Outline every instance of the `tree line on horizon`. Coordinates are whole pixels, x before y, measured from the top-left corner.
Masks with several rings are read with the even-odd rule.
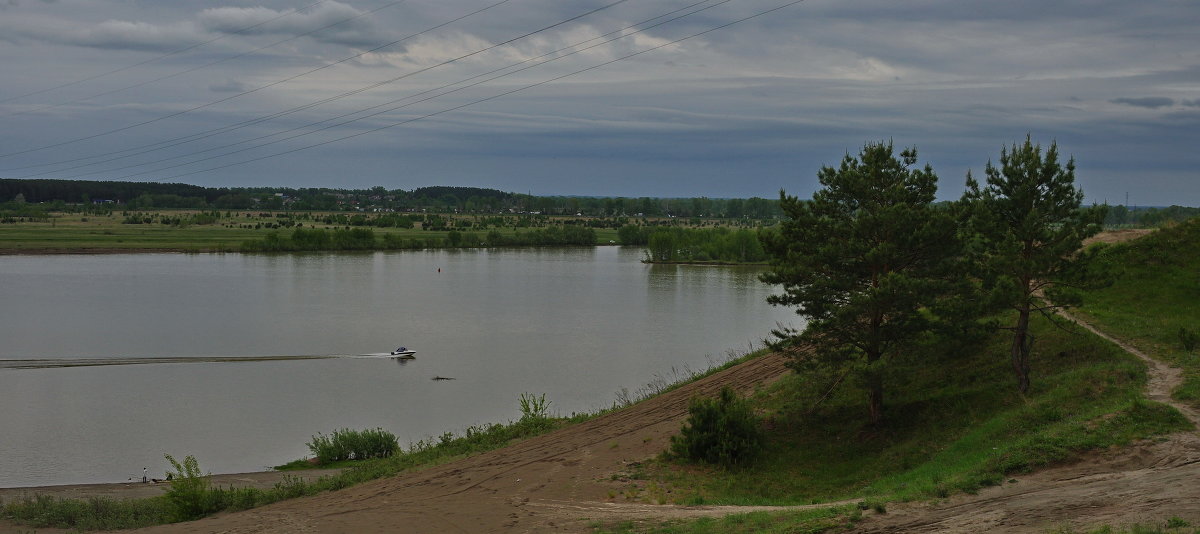
[[[441,186],[420,187],[412,190],[388,189],[381,186],[364,189],[264,187],[244,188],[213,188],[186,184],[166,183],[35,179],[0,179],[0,199],[3,203],[52,204],[51,211],[68,211],[80,205],[96,205],[95,209],[111,209],[113,204],[127,210],[182,209],[337,211],[389,210],[398,211],[425,210],[439,212],[484,213],[516,212],[560,215],[674,217],[709,217],[762,219],[780,216],[777,200],[760,198],[670,198],[646,197],[539,196],[475,187]]]

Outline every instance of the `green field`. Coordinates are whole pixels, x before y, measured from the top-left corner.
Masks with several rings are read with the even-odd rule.
[[[107,215],[89,215],[54,213],[49,219],[0,224],[0,252],[15,253],[60,252],[168,251],[177,252],[234,252],[242,250],[245,242],[262,240],[274,232],[286,237],[293,231],[294,226],[278,227],[281,222],[292,221],[306,229],[332,230],[350,228],[345,226],[325,224],[315,219],[330,214],[311,212],[224,212],[216,222],[211,224],[162,224],[161,218],[186,218],[198,212],[192,211],[155,210],[141,213],[156,220],[148,224],[126,224],[127,215],[115,212]],[[462,247],[480,246],[484,235],[493,231],[509,236],[538,229],[512,226],[495,226],[428,230],[423,229],[421,223],[416,223],[414,228],[369,227],[380,242],[389,234],[407,240],[421,240],[440,248],[454,230],[463,235]],[[615,244],[617,240],[616,228],[595,228],[597,244]],[[544,227],[562,226],[567,218],[546,217]],[[475,219],[468,216],[456,217],[442,216],[453,223]],[[480,239],[474,243],[468,239],[473,235]]]

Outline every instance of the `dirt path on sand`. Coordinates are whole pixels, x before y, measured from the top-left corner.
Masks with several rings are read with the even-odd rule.
[[[1162,441],[1138,444],[1131,448],[1097,453],[1074,465],[1041,471],[1004,486],[985,490],[976,495],[957,496],[940,503],[893,506],[886,515],[876,515],[861,523],[855,533],[905,533],[1042,532],[1063,527],[1083,529],[1093,526],[1143,524],[1160,525],[1170,517],[1180,517],[1195,525],[1200,522],[1200,437],[1193,431],[1173,435]],[[1200,426],[1200,412],[1170,398],[1170,391],[1182,381],[1181,372],[1106,334],[1066,313],[1061,314],[1142,359],[1148,367],[1147,397],[1175,407],[1195,425]]]

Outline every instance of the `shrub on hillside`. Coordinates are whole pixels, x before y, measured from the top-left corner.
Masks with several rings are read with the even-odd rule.
[[[164,456],[175,470],[170,475],[171,482],[165,496],[170,505],[175,521],[184,521],[196,519],[220,510],[222,506],[212,489],[209,477],[202,472],[196,459],[190,455],[186,456],[182,463],[168,454]]]
[[[326,464],[343,460],[361,460],[371,458],[381,458],[390,456],[400,449],[395,435],[380,428],[357,431],[346,429],[335,430],[332,434],[328,436],[318,433],[307,445],[320,464]]]
[[[724,387],[717,398],[693,398],[689,407],[689,416],[679,435],[672,437],[670,453],[676,457],[729,467],[749,464],[763,448],[764,437],[757,420],[747,402],[739,397],[730,387]]]
[[[1185,327],[1179,327],[1178,336],[1182,345],[1185,350],[1190,351],[1194,350],[1200,343],[1200,334]]]

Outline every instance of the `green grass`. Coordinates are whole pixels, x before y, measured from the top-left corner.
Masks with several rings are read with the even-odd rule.
[[[1200,347],[1186,350],[1179,336],[1181,328],[1200,334],[1200,219],[1193,219],[1173,226],[1164,228],[1139,239],[1107,247],[1103,255],[1116,266],[1114,283],[1108,288],[1088,292],[1078,314],[1106,332],[1174,365],[1183,369],[1185,382],[1172,393],[1175,398],[1200,408]]]
[[[1048,534],[1200,534],[1200,529],[1191,522],[1177,516],[1173,516],[1160,524],[1137,524],[1119,527],[1105,526],[1095,527],[1083,530],[1066,527],[1048,531]]]
[[[792,505],[862,498],[877,502],[943,497],[1007,482],[1010,478],[1040,467],[1073,460],[1083,451],[1117,445],[1190,427],[1174,409],[1144,400],[1145,368],[1136,358],[1081,330],[1066,333],[1042,321],[1037,322],[1033,389],[1027,397],[1018,395],[1007,361],[1007,339],[1000,334],[979,346],[941,353],[932,350],[912,359],[888,380],[884,426],[867,427],[862,393],[853,387],[844,387],[817,410],[808,414],[810,402],[823,392],[823,383],[789,375],[752,399],[772,429],[763,457],[751,467],[730,470],[655,460],[633,475],[669,489],[681,504]]]
[[[224,252],[239,251],[245,241],[260,241],[273,231],[290,236],[291,228],[272,229],[264,225],[284,221],[270,213],[268,217],[259,217],[259,212],[233,212],[230,218],[223,217],[215,224],[195,224],[183,226],[166,225],[156,222],[148,224],[122,224],[126,217],[119,212],[107,215],[55,214],[46,222],[21,222],[13,224],[0,224],[0,251],[32,252],[37,251],[72,251],[85,252],[91,250]],[[426,231],[419,228],[381,228],[369,227],[381,243],[387,234],[407,240],[445,240],[450,231]],[[471,228],[459,230],[463,234],[473,234],[482,239],[489,231],[496,230],[507,237],[534,229],[505,227],[485,229]],[[618,239],[616,228],[596,228],[597,244],[607,244]],[[196,210],[149,210],[145,214],[158,214],[169,217],[190,214]],[[330,229],[335,227],[311,220],[297,219],[305,228]],[[551,217],[551,224],[558,220]]]
[[[172,512],[170,505],[164,497],[129,500],[118,500],[106,498],[64,499],[45,496],[36,496],[1,504],[0,517],[15,520],[22,524],[38,528],[53,527],[87,530],[104,530],[138,528],[168,522]]]
[[[852,525],[862,517],[862,509],[854,506],[839,506],[792,512],[755,512],[729,515],[718,518],[704,518],[692,520],[641,522],[626,521],[611,523],[595,523],[591,525],[596,534],[650,533],[655,534],[759,534],[803,534],[842,530]]]
[[[1176,410],[1144,399],[1145,365],[1115,346],[1077,328],[1059,329],[1040,317],[1034,324],[1033,388],[1027,396],[1018,395],[1007,359],[1010,338],[1000,333],[976,346],[940,351],[931,346],[900,366],[887,381],[886,423],[880,427],[865,426],[861,390],[845,386],[815,411],[808,408],[824,393],[827,380],[789,375],[752,399],[771,431],[766,455],[752,467],[730,470],[672,462],[663,457],[641,466],[632,475],[634,486],[657,488],[680,504],[786,505],[861,499],[883,508],[888,501],[939,498],[1001,484],[1019,484],[1021,475],[1038,468],[1073,461],[1084,451],[1121,445],[1192,427]],[[1110,247],[1104,255],[1117,267],[1117,281],[1110,287],[1088,293],[1082,313],[1105,330],[1185,369],[1186,382],[1174,395],[1197,404],[1200,399],[1200,353],[1184,348],[1179,329],[1200,330],[1200,219],[1162,230],[1134,242]],[[600,532],[737,532],[738,527],[707,519],[660,524],[626,523],[595,526]],[[1185,519],[1174,517],[1162,524],[1055,531],[1121,534],[1200,532]],[[773,524],[757,515],[754,526],[739,531],[771,531]],[[793,531],[816,531],[830,526],[804,524]]]

